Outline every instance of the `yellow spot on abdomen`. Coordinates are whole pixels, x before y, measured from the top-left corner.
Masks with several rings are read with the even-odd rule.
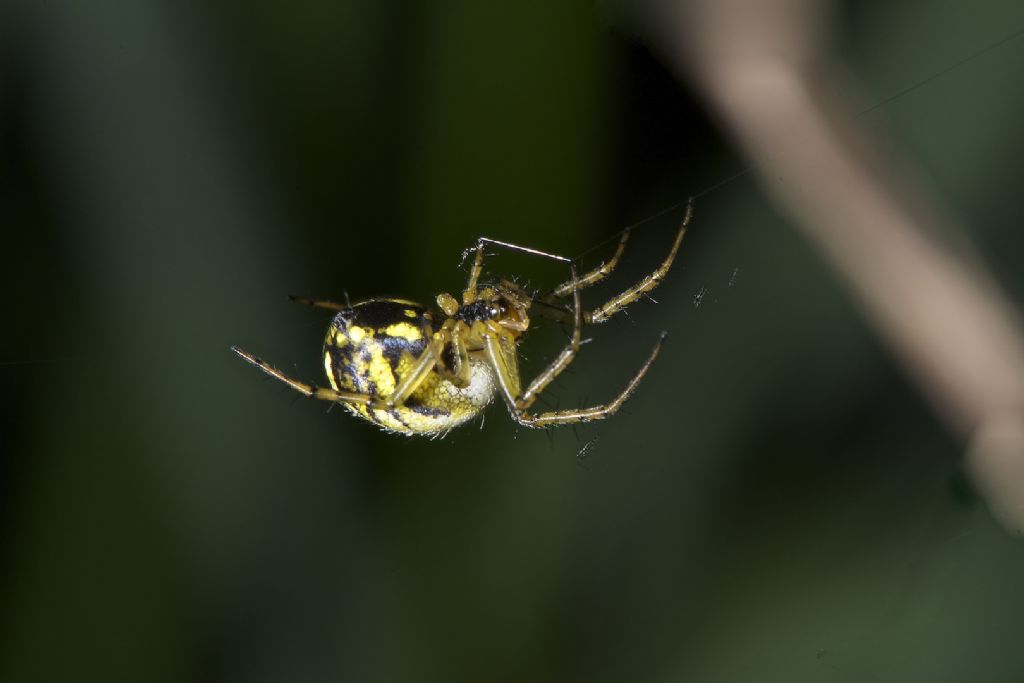
[[[384,356],[380,347],[375,347],[371,349],[371,355],[370,360],[365,370],[367,377],[376,385],[377,393],[381,396],[387,396],[394,392],[397,384],[397,379],[389,362]]]
[[[336,382],[333,371],[331,357],[330,353],[324,353],[324,364],[326,375],[331,386],[334,391],[339,391],[339,387]]]
[[[410,341],[420,341],[423,337],[422,331],[418,327],[406,322],[400,322],[389,325],[384,329],[384,333],[389,336],[401,338]]]

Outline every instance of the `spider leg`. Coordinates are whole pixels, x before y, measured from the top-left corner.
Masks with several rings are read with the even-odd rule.
[[[632,228],[628,227],[623,230],[622,235],[615,252],[609,261],[601,263],[599,266],[577,278],[574,286],[573,279],[563,283],[541,298],[548,303],[553,303],[555,299],[562,298],[571,295],[574,289],[582,289],[588,287],[602,280],[615,269],[623,253]]]
[[[327,300],[319,300],[293,295],[289,295],[289,299],[293,302],[300,304],[318,308],[322,308],[337,311],[346,310],[347,306]]]
[[[293,378],[275,367],[253,355],[235,346],[230,347],[232,351],[267,374],[283,382],[296,391],[308,397],[332,402],[343,403],[363,404],[372,409],[389,410],[402,405],[407,397],[416,390],[437,364],[440,350],[447,338],[447,334],[439,334],[416,360],[415,364],[389,396],[382,400],[363,393],[341,391],[312,385]]]
[[[293,378],[268,363],[249,353],[233,345],[230,349],[245,360],[269,375],[284,383],[305,396],[321,400],[342,403],[371,404],[375,402],[371,396],[355,392],[342,392],[309,384]]]
[[[415,364],[396,387],[394,391],[382,402],[387,409],[402,405],[407,397],[418,388],[438,363],[441,350],[447,337],[445,332],[441,330],[416,361]]]
[[[631,396],[659,353],[666,335],[662,334],[649,357],[619,395],[609,403],[585,408],[549,411],[534,415],[527,411],[548,385],[572,363],[579,349],[582,326],[579,287],[573,289],[574,307],[574,325],[572,339],[559,355],[524,391],[520,392],[518,374],[514,368],[514,351],[509,352],[502,349],[499,334],[488,334],[484,336],[488,358],[494,370],[500,390],[515,420],[525,426],[539,428],[562,424],[594,421],[606,418],[618,410],[625,401]],[[575,282],[575,268],[570,264],[573,274]]]
[[[561,262],[572,264],[572,260],[566,257],[557,255],[526,247],[487,238],[481,237],[474,248],[467,249],[463,254],[463,259],[475,251],[474,261],[462,297],[464,306],[476,301],[478,280],[482,271],[486,245],[490,244],[511,250],[551,259]]]
[[[658,355],[667,334],[662,333],[651,354],[620,394],[610,402],[596,406],[574,409],[551,411],[533,415],[518,408],[516,398],[511,390],[512,382],[500,360],[495,360],[495,343],[490,336],[486,338],[488,351],[495,369],[499,386],[514,419],[521,425],[533,428],[544,428],[560,424],[583,423],[604,419],[615,413],[634,392]]]
[[[687,205],[686,212],[670,251],[662,265],[638,283],[614,297],[601,306],[585,314],[584,321],[591,324],[606,322],[610,317],[658,286],[667,274],[673,263],[692,217],[693,203],[692,198]]]
[[[532,381],[525,391],[516,399],[516,407],[518,411],[524,411],[532,405],[540,393],[559,375],[565,370],[574,359],[580,348],[582,329],[582,313],[579,287],[573,287],[572,291],[574,304],[573,327],[572,335],[569,343],[548,367]],[[576,279],[575,266],[570,262],[572,278],[570,282],[575,283]]]
[[[541,296],[533,299],[531,306],[531,314],[553,321],[568,325],[574,323],[574,316],[560,300],[574,293],[573,279],[571,279]],[[597,267],[576,279],[575,290],[583,289],[599,282],[612,272],[619,262],[630,234],[630,230],[628,226],[623,232],[615,252],[609,261],[604,262]]]
[[[573,312],[570,308],[555,301],[549,301],[542,298],[532,300],[529,310],[531,317],[537,317],[563,324],[564,325],[573,325],[575,317]]]
[[[448,358],[438,362],[437,371],[440,376],[453,384],[457,387],[462,388],[469,386],[471,379],[471,371],[469,353],[464,340],[460,334],[442,328],[442,331],[447,332],[446,345],[450,343],[451,351],[450,361],[453,367],[447,367]],[[439,358],[444,349],[443,344],[439,350]],[[464,323],[455,323],[455,325],[464,325]]]

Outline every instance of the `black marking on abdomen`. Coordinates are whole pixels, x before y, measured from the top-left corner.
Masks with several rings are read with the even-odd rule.
[[[401,337],[387,336],[375,337],[376,342],[380,343],[382,354],[388,362],[392,370],[396,377],[396,381],[400,381],[397,375],[397,370],[403,353],[407,353],[414,359],[418,359],[426,349],[427,343],[426,339],[411,341]]]
[[[401,302],[382,299],[375,299],[356,304],[352,309],[340,312],[335,319],[340,320],[342,329],[350,325],[356,325],[374,329],[386,327],[392,324],[400,322],[407,322],[421,326],[425,323],[424,318],[427,313],[426,309],[421,305],[408,302]],[[413,310],[417,313],[417,318],[411,318],[405,315],[405,310]]]
[[[411,425],[408,424],[401,416],[397,408],[391,408],[388,412],[396,421],[405,427],[408,431],[414,431]]]
[[[339,389],[345,390],[360,391],[360,386],[356,379],[352,367],[352,362],[351,347],[347,347],[340,349],[336,347],[327,347],[326,352],[330,359],[333,378]]]
[[[417,414],[438,418],[451,416],[451,411],[442,407],[433,407],[424,405],[420,399],[414,396],[408,396],[403,405]]]

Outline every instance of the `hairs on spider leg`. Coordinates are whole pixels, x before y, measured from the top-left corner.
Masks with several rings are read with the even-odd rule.
[[[536,398],[536,402],[543,406],[545,409],[552,410],[554,409],[554,407],[549,399],[542,395],[541,395]]]

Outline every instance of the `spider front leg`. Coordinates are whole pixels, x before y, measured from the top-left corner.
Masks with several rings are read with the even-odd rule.
[[[650,355],[622,392],[609,403],[584,408],[550,411],[533,415],[518,407],[518,401],[512,388],[515,384],[500,352],[497,340],[490,336],[486,338],[488,355],[495,369],[499,387],[513,417],[521,425],[533,428],[540,428],[563,424],[591,422],[607,418],[616,412],[634,392],[658,355],[667,335],[663,332]]]
[[[565,263],[572,264],[572,259],[534,249],[483,237],[477,240],[477,246],[463,251],[463,260],[471,253],[475,253],[474,260],[466,286],[463,292],[462,301],[463,305],[467,305],[476,301],[479,278],[482,272],[486,245],[490,244],[508,249]]]
[[[580,348],[582,332],[582,313],[580,293],[580,289],[577,285],[573,290],[574,311],[573,322],[573,331],[569,343],[556,358],[527,388],[516,401],[516,409],[523,412],[534,403],[537,397],[574,359]],[[570,263],[570,269],[572,277],[570,282],[576,283],[576,273],[574,264]]]
[[[489,360],[495,371],[499,386],[514,419],[524,426],[539,427],[566,423],[595,421],[610,416],[629,398],[657,356],[665,337],[663,333],[650,356],[625,389],[610,403],[588,408],[546,412],[536,415],[526,412],[536,399],[575,359],[581,343],[582,317],[579,286],[573,286],[574,322],[572,336],[569,343],[552,363],[522,392],[518,392],[519,382],[518,373],[515,369],[515,344],[502,344],[501,332],[493,331],[484,337]],[[570,264],[573,285],[577,282],[574,264]]]
[[[675,259],[692,217],[693,207],[692,198],[687,205],[686,212],[670,251],[663,263],[653,272],[647,276],[637,284],[614,297],[601,306],[585,314],[584,321],[589,324],[601,323],[607,321],[610,317],[658,286],[667,274]]]
[[[570,279],[552,290],[549,294],[545,295],[543,299],[546,303],[553,304],[558,298],[563,298],[572,294],[574,290],[588,287],[602,280],[615,269],[623,253],[630,234],[631,228],[627,227],[623,231],[615,252],[609,261],[603,263],[575,280]]]
[[[578,294],[578,291],[601,281],[615,269],[623,253],[630,234],[628,226],[623,232],[616,250],[610,260],[601,264],[578,278],[572,278],[549,292],[533,300],[532,311],[540,317],[564,324],[571,324],[575,321],[573,317],[559,300],[567,296]]]

